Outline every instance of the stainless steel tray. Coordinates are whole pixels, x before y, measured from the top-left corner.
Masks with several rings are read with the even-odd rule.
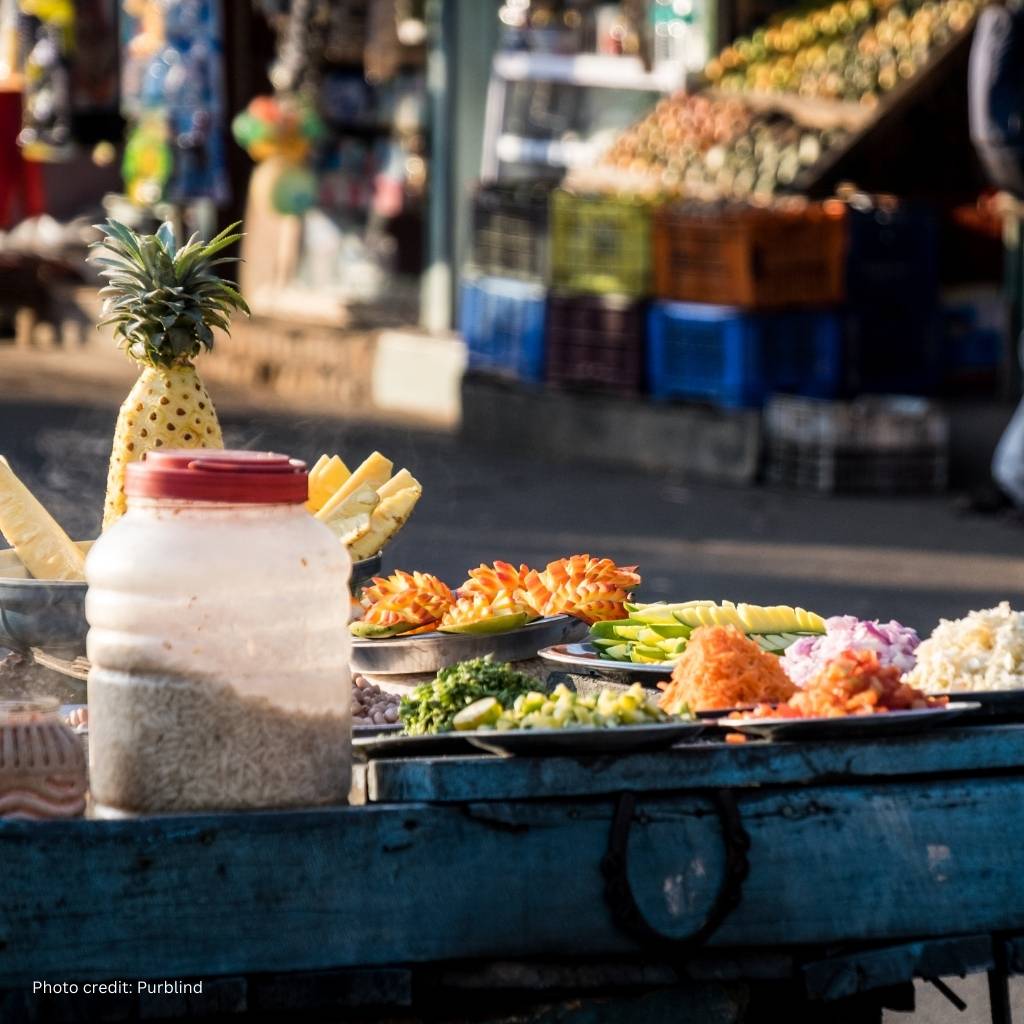
[[[589,628],[586,623],[566,615],[541,618],[517,630],[490,636],[459,635],[436,632],[403,637],[353,641],[351,661],[352,669],[370,676],[403,675],[434,672],[457,663],[491,654],[497,661],[517,661],[535,658],[539,650],[550,645],[572,641],[587,635]]]
[[[639,663],[615,661],[602,658],[597,648],[590,641],[577,643],[557,643],[538,651],[539,658],[559,666],[575,675],[595,677],[625,683],[640,681],[646,686],[653,687],[658,680],[670,680],[675,663]]]

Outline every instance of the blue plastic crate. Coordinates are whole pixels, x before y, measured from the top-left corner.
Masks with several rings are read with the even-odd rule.
[[[481,277],[476,279],[463,279],[460,291],[460,330],[467,343],[470,370],[496,374],[539,383],[544,378],[546,294],[544,286],[517,280],[493,277]]]
[[[804,311],[775,314],[747,313],[732,307],[685,303],[653,302],[648,323],[648,372],[651,394],[657,398],[679,397],[701,399],[728,407],[758,407],[770,393],[781,392],[824,398],[838,396],[843,384],[843,350],[840,320],[833,312]]]
[[[846,288],[848,302],[855,308],[870,308],[877,303],[896,304],[915,311],[937,305],[939,282],[938,251],[938,224],[930,208],[913,204],[901,204],[892,208],[876,207],[861,210],[852,205],[848,210],[848,238]]]
[[[948,376],[962,372],[989,371],[994,372],[1001,368],[1006,357],[1006,343],[1009,337],[1008,306],[1001,291],[994,286],[960,290],[943,298],[942,315],[946,370]]]
[[[853,394],[897,394],[933,396],[941,390],[944,368],[944,359],[941,321],[937,309],[908,309],[896,303],[891,305],[879,304],[870,309],[850,309],[846,316],[847,386]]]

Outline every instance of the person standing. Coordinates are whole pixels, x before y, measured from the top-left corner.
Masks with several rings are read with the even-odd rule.
[[[1019,0],[1009,0],[1004,5],[986,7],[979,16],[969,64],[968,100],[971,138],[983,166],[993,185],[1011,195],[1017,203],[1024,202],[1024,4]],[[997,485],[1013,505],[1024,509],[1024,403],[1022,399],[998,443],[993,457],[992,474]],[[1024,340],[1022,336],[1020,343],[1020,357],[1024,367]]]

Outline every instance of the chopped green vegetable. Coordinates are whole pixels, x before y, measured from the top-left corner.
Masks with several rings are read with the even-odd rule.
[[[528,729],[616,728],[634,725],[646,725],[666,723],[676,718],[692,719],[693,715],[686,709],[679,716],[671,716],[658,707],[656,696],[646,691],[640,683],[635,683],[626,691],[606,689],[599,694],[583,697],[562,683],[549,694],[531,692],[517,698],[510,708],[500,706],[488,705],[488,717],[492,720],[478,725],[479,729],[501,731]]]
[[[410,695],[402,699],[399,713],[406,732],[411,735],[420,735],[451,731],[455,726],[455,717],[470,705],[486,697],[493,697],[502,707],[511,706],[518,696],[543,688],[539,680],[514,670],[507,663],[496,663],[488,656],[442,669],[434,680],[417,686]]]

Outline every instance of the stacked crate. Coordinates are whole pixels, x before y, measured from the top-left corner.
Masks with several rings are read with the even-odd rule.
[[[479,185],[473,199],[471,267],[462,284],[459,323],[468,345],[471,369],[531,382],[624,395],[650,393],[654,398],[692,400],[724,407],[760,407],[774,393],[833,399],[864,393],[936,394],[945,374],[939,316],[934,222],[915,208],[856,196],[849,202],[775,204],[767,209],[743,204],[653,206],[638,198],[580,194],[542,182]]]
[[[842,207],[835,203],[790,210],[729,206],[664,207],[656,213],[653,232],[656,300],[649,311],[649,379],[653,396],[698,399],[729,407],[759,407],[772,392],[783,391],[825,398],[840,394],[844,372],[841,321],[835,309],[843,294],[845,228]]]
[[[483,184],[475,190],[472,200],[470,263],[460,285],[459,328],[467,343],[470,370],[539,384],[544,379],[546,354],[547,284],[549,273],[549,187],[541,183]]]
[[[824,493],[845,492],[882,493],[940,491],[946,487],[948,472],[948,420],[941,410],[926,399],[913,397],[865,396],[849,402],[824,401],[788,396],[775,396],[765,409],[766,476],[768,483]]]
[[[885,199],[872,203],[851,201],[848,214],[848,247],[846,278],[845,332],[848,346],[848,389],[852,394],[873,393],[936,394],[941,387],[945,369],[939,302],[937,222],[930,210]]]
[[[547,379],[552,385],[632,396],[643,392],[645,383],[646,302],[651,290],[651,208],[641,200],[595,195],[583,195],[560,189],[551,196],[551,280],[547,345]]]
[[[650,292],[651,261],[650,212],[647,204],[628,199],[579,195],[541,183],[480,184],[473,197],[471,264],[461,284],[459,326],[468,346],[470,370],[534,383],[620,395],[641,395],[645,385],[646,301]]]

